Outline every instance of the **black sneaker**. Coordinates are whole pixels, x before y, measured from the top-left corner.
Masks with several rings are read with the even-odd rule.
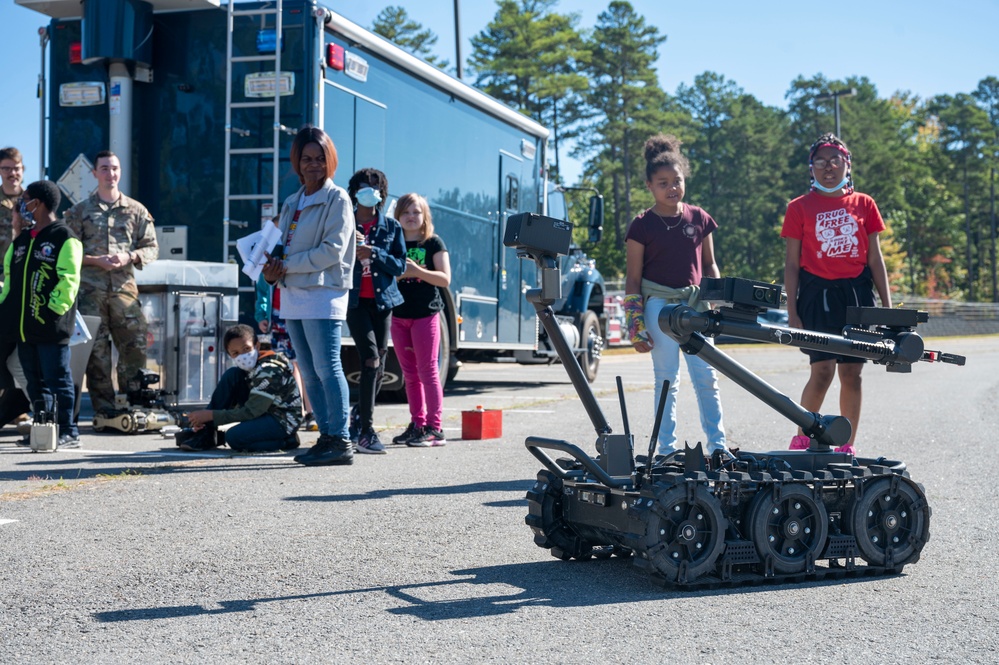
[[[446,445],[446,439],[444,434],[441,430],[426,426],[421,431],[419,435],[406,442],[406,445],[412,447],[434,447]]]
[[[67,433],[60,436],[57,443],[57,449],[70,449],[79,448],[81,444],[79,436],[77,435]]]
[[[175,434],[175,439],[179,448],[186,451],[198,452],[210,450],[217,448],[219,444],[217,433],[215,429],[211,427],[205,427],[197,431],[187,428]]]
[[[295,457],[295,462],[308,466],[349,465],[353,463],[353,444],[348,440],[323,434],[312,448],[308,451]]]
[[[386,450],[384,445],[380,440],[377,434],[371,427],[360,433],[356,448],[357,453],[372,454],[386,454]]]
[[[284,451],[296,449],[300,447],[300,441],[297,433],[291,433],[285,440],[280,449]]]
[[[392,438],[392,444],[399,445],[405,444],[412,439],[418,436],[422,433],[422,428],[417,426],[412,422],[410,422],[406,429],[400,434]]]
[[[30,447],[30,434],[23,436],[23,438],[16,441],[16,445],[26,447]]]

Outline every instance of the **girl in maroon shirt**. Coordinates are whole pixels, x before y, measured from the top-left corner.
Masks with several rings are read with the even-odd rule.
[[[639,353],[651,352],[655,379],[655,404],[659,403],[663,382],[670,381],[664,416],[659,434],[659,453],[665,455],[679,450],[676,434],[675,400],[678,388],[680,347],[677,342],[658,327],[659,314],[667,304],[682,303],[705,309],[707,305],[699,302],[698,291],[702,275],[719,278],[720,273],[714,257],[712,233],[718,225],[705,210],[683,202],[686,179],[689,175],[689,162],[679,150],[680,142],[676,137],[661,134],[651,137],[645,144],[647,186],[655,198],[655,205],[632,221],[626,237],[627,262],[625,308],[631,340]],[[708,452],[727,450],[717,378],[713,368],[697,356],[682,353],[685,358],[700,410],[702,428],[707,436]]]

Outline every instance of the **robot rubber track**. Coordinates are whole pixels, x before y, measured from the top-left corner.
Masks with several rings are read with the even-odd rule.
[[[550,304],[560,297],[557,257],[567,251],[572,230],[559,220],[525,214],[509,218],[504,243],[538,263],[540,287],[527,293],[553,343],[597,434],[595,458],[568,441],[530,436],[524,445],[544,466],[527,495],[529,510],[525,521],[534,533],[534,542],[562,560],[623,556],[667,585],[686,588],[816,580],[896,574],[917,561],[928,540],[931,510],[922,487],[911,479],[903,461],[857,457],[832,451],[849,440],[852,426],[845,418],[809,412],[708,343],[705,338],[722,334],[861,357],[900,373],[921,361],[964,365],[964,357],[925,350],[915,327],[926,320],[925,312],[866,308],[849,313],[851,324],[839,336],[757,323],[757,313],[783,303],[781,286],[730,278],[704,281],[701,299],[728,303],[703,313],[682,305],[666,306],[657,324],[688,353],[697,355],[803,430],[812,442],[809,450],[704,454],[701,445],[663,457],[653,455],[667,390],[664,386],[647,455],[635,456],[621,382],[618,387],[625,433],[613,433],[554,318]]]

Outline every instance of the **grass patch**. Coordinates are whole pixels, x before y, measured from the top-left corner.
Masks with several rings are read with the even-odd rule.
[[[75,481],[67,481],[61,477],[53,483],[49,482],[29,490],[17,492],[9,492],[0,494],[0,501],[12,501],[25,500],[70,491],[114,481],[141,476],[144,472],[134,469],[127,469],[115,474],[98,474],[92,479],[79,479]],[[54,480],[49,476],[30,475],[27,480],[33,482],[44,482]]]

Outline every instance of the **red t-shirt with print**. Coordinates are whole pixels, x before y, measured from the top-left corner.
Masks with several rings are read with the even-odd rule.
[[[780,237],[801,240],[800,267],[812,274],[825,279],[844,279],[858,277],[866,265],[870,234],[883,232],[886,227],[876,204],[870,196],[856,192],[836,197],[824,196],[813,191],[791,201],[788,205]]]
[[[359,297],[374,299],[376,294],[374,289],[370,263],[365,266],[362,262],[361,281],[359,292]],[[361,224],[362,231],[367,239],[378,219],[374,218],[368,222]],[[370,241],[366,241],[366,244],[370,245]]]

